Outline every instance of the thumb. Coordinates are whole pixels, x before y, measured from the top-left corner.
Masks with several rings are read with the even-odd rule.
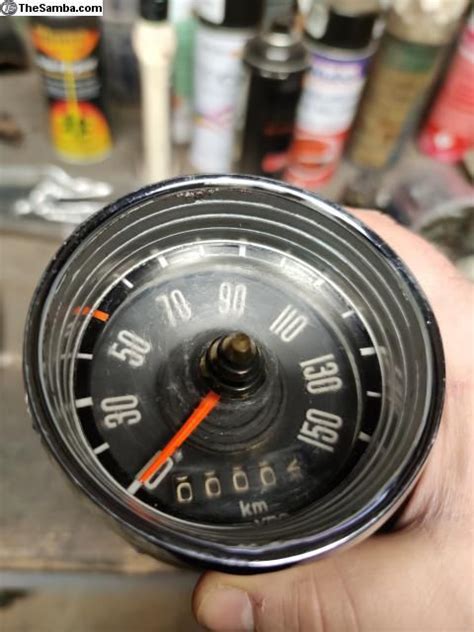
[[[459,590],[459,572],[454,561],[460,556],[449,556],[440,581],[440,541],[432,545],[422,530],[374,537],[357,547],[325,559],[269,574],[249,576],[236,576],[213,572],[204,575],[196,587],[193,599],[193,609],[199,624],[215,631],[227,631],[256,630],[260,632],[341,632],[385,630],[468,629],[469,623],[463,616],[463,597]]]

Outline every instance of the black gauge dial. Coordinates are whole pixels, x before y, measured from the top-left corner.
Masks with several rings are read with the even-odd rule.
[[[388,250],[353,219],[313,197],[265,180],[238,178],[200,178],[173,182],[138,194],[105,211],[77,231],[47,272],[31,313],[27,335],[25,368],[31,408],[55,456],[94,500],[115,516],[140,544],[155,554],[157,545],[188,558],[224,567],[249,569],[270,568],[325,551],[367,531],[399,503],[417,473],[434,435],[441,399],[441,352],[434,321],[423,298]]]
[[[287,255],[246,243],[243,250],[238,243],[199,243],[160,254],[161,263],[155,258],[115,283],[96,309],[109,317],[106,323],[92,316],[76,355],[75,402],[82,428],[101,464],[133,495],[156,508],[184,518],[221,523],[272,519],[298,510],[333,487],[364,452],[376,427],[382,396],[381,372],[371,337],[357,317],[320,276]],[[240,330],[254,340],[262,358],[256,370],[261,378],[253,393],[224,391],[218,406],[165,465],[170,473],[163,477],[161,471],[144,485],[138,486],[136,476],[185,421],[190,412],[212,387],[201,361],[214,341]],[[291,281],[298,274],[301,288]],[[195,256],[192,266],[185,259]]]

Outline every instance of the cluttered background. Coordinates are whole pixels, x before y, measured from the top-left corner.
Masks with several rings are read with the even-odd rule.
[[[162,627],[148,629],[194,629],[187,605],[194,575],[141,557],[110,532],[92,512],[87,513],[39,451],[24,409],[21,370],[22,334],[28,303],[41,272],[61,242],[77,224],[108,203],[145,184],[180,175],[198,173],[243,173],[280,179],[347,206],[378,209],[425,236],[447,254],[464,274],[474,280],[474,16],[465,0],[205,0],[104,0],[102,17],[15,17],[12,0],[0,3],[0,173],[0,366],[3,409],[1,460],[0,607],[4,607],[6,630],[37,630],[43,627],[28,627],[38,612],[45,629],[104,630],[132,629],[138,611],[142,630],[154,619],[158,600],[163,600]],[[54,584],[54,571],[61,570],[61,584],[74,587],[74,598],[36,596],[26,608],[28,590]],[[116,604],[114,590],[126,587],[128,599]],[[45,611],[54,612],[54,622],[47,623]],[[91,569],[102,575],[91,583]],[[153,585],[149,584],[149,571],[156,573]]]
[[[10,224],[35,221],[47,232],[55,224],[75,224],[108,202],[144,184],[180,174],[237,172],[277,177],[346,205],[381,209],[434,240],[472,276],[472,186],[474,127],[474,23],[464,0],[409,0],[393,2],[376,0],[238,0],[180,0],[141,2],[105,0],[103,17],[1,19],[0,216]]]

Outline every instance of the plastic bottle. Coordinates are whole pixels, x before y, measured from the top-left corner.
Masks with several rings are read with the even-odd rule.
[[[140,17],[134,27],[132,36],[133,46],[139,61],[141,81],[143,142],[144,152],[144,179],[148,182],[155,182],[170,176],[171,170],[170,107],[170,75],[172,61],[176,46],[174,29],[168,20],[168,0],[140,0]]]

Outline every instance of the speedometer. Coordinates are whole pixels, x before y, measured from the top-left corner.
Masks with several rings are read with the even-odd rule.
[[[369,534],[391,515],[410,490],[434,440],[443,398],[443,355],[436,323],[425,298],[393,252],[355,218],[310,194],[276,182],[251,177],[219,176],[178,179],[144,189],[106,208],[76,230],[51,263],[36,292],[28,318],[25,347],[25,376],[31,413],[48,449],[83,492],[118,522],[126,536],[141,549],[161,557],[165,551],[187,561],[234,571],[267,570],[319,555]]]

